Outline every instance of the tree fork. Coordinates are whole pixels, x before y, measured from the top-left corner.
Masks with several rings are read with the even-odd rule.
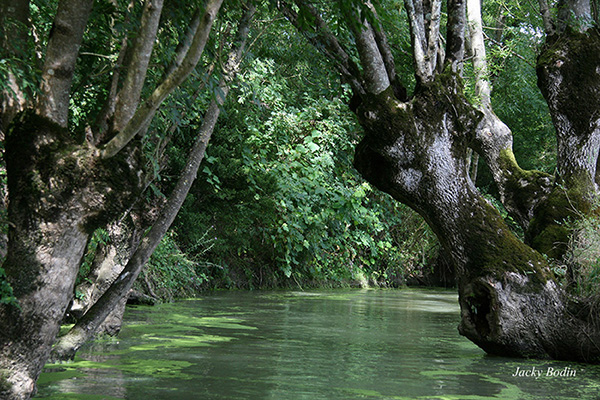
[[[367,134],[356,150],[355,166],[368,181],[419,212],[433,229],[457,268],[461,311],[460,332],[489,353],[525,357],[553,358],[600,363],[600,352],[595,343],[600,337],[594,321],[599,316],[581,313],[582,307],[575,302],[556,284],[544,258],[513,235],[497,211],[483,199],[468,177],[467,158],[468,135],[481,116],[461,94],[459,81],[452,72],[445,71],[429,85],[424,85],[409,103],[402,103],[394,99],[388,91],[367,101],[359,111],[359,119]],[[589,338],[578,335],[572,332],[586,332]]]
[[[187,162],[172,192],[146,236],[141,241],[117,278],[98,300],[67,334],[58,340],[53,350],[53,359],[66,359],[73,358],[76,352],[84,343],[92,338],[109,313],[129,291],[145,265],[174,220],[186,197],[196,177],[198,168],[205,154],[206,148],[214,130],[222,106],[229,90],[229,83],[235,76],[241,61],[249,31],[250,24],[256,10],[254,5],[249,4],[239,24],[235,42],[224,67],[223,76],[220,81],[221,95],[212,100],[207,111],[193,146],[189,153]]]

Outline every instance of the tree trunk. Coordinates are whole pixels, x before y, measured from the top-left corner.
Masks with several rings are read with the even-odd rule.
[[[597,112],[600,101],[600,35],[597,29],[591,29],[584,33],[568,29],[561,34],[548,38],[546,45],[538,59],[538,85],[547,101],[556,131],[557,139],[557,183],[546,201],[539,206],[527,234],[529,242],[537,249],[557,259],[561,258],[567,250],[568,237],[572,233],[563,222],[568,219],[577,219],[592,212],[598,192],[596,182],[598,159],[600,148],[600,117]]]
[[[136,187],[136,176],[130,173],[124,160],[114,160],[110,163],[101,161],[93,149],[77,145],[65,129],[43,117],[28,112],[20,116],[6,140],[9,198],[9,246],[4,268],[19,302],[19,306],[0,305],[0,319],[5,327],[0,332],[0,368],[10,384],[2,398],[13,399],[25,399],[31,396],[37,378],[58,332],[60,322],[71,299],[75,280],[88,239],[90,228],[111,215],[130,200],[131,190]],[[113,206],[109,211],[105,208],[107,201]],[[117,182],[123,186],[114,187]]]
[[[53,350],[53,359],[66,359],[73,358],[76,352],[84,343],[93,338],[98,329],[112,309],[126,297],[136,279],[174,220],[186,197],[196,177],[198,169],[203,158],[220,113],[220,109],[229,91],[228,82],[236,75],[249,31],[249,26],[255,11],[256,6],[250,5],[240,20],[236,39],[224,68],[224,75],[220,82],[221,94],[211,101],[184,169],[181,173],[175,187],[151,228],[125,266],[118,277],[100,298],[76,324],[70,331],[57,342]]]
[[[141,235],[148,225],[138,226],[141,220],[140,216],[132,216],[133,210],[119,220],[109,224],[107,228],[108,239],[107,243],[99,243],[89,273],[84,282],[77,286],[76,293],[80,294],[80,298],[75,298],[69,311],[70,315],[76,319],[81,318],[112,284],[119,275],[141,240]],[[100,325],[96,334],[101,334],[105,333],[112,336],[116,335],[120,331],[127,298],[114,308],[104,322]]]
[[[389,89],[378,96],[372,96],[359,110],[359,120],[367,134],[356,150],[355,165],[364,177],[376,186],[419,212],[433,229],[457,268],[462,319],[459,331],[489,353],[527,357],[547,357],[585,361],[600,361],[600,351],[596,344],[600,338],[599,331],[594,328],[592,315],[578,312],[576,304],[570,302],[563,291],[556,285],[545,261],[540,254],[518,240],[510,231],[497,211],[481,196],[468,177],[467,150],[470,138],[483,116],[469,104],[462,94],[458,78],[448,69],[430,84],[422,85],[408,104],[395,100]]]

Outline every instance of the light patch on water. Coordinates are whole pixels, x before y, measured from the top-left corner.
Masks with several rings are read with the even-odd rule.
[[[595,398],[599,388],[600,367],[578,365],[577,380],[546,379],[542,383],[511,377],[517,366],[526,367],[563,364],[484,356],[484,352],[456,332],[460,316],[456,292],[447,290],[414,289],[400,290],[349,290],[330,290],[251,292],[219,292],[204,296],[201,301],[188,301],[149,308],[128,309],[123,330],[117,340],[97,341],[80,352],[77,362],[48,366],[40,379],[40,398],[59,400],[65,399],[96,400],[100,398],[136,400],[255,399],[361,399],[546,400],[552,396],[563,399]]]

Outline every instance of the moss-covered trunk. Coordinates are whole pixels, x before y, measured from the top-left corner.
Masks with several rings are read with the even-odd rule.
[[[571,316],[567,300],[560,288],[556,285],[543,257],[512,234],[497,211],[482,197],[468,176],[468,147],[482,115],[473,108],[462,95],[460,82],[454,73],[447,72],[438,76],[433,83],[419,87],[414,97],[408,104],[397,101],[389,91],[367,100],[359,111],[359,119],[367,134],[356,150],[355,166],[367,180],[413,208],[427,220],[457,267],[462,321],[459,331],[489,353],[508,355],[565,358],[580,360],[600,360],[600,353],[593,341],[574,336],[572,328],[591,328],[587,332],[592,339],[600,339],[585,319]]]
[[[557,168],[556,185],[546,200],[538,206],[527,234],[529,242],[537,249],[557,259],[561,258],[565,253],[571,232],[564,223],[567,219],[577,219],[592,212],[599,191],[596,183],[598,160],[600,149],[600,115],[599,111],[600,97],[600,32],[594,27],[583,33],[568,27],[563,33],[548,37],[545,47],[538,58],[537,74],[538,78],[538,85],[548,104],[556,131],[557,143]]]
[[[0,331],[0,370],[10,384],[0,386],[7,390],[0,395],[1,399],[27,399],[32,395],[36,380],[46,360],[59,329],[59,325],[73,294],[73,287],[88,240],[90,231],[114,214],[123,203],[115,200],[126,199],[130,190],[117,191],[113,183],[133,182],[126,180],[127,163],[114,161],[109,165],[99,159],[92,148],[77,144],[65,129],[32,113],[25,113],[18,118],[6,141],[9,196],[9,237],[8,252],[4,268],[19,305],[0,305],[0,319],[3,325]],[[106,204],[111,204],[114,209],[107,209]]]

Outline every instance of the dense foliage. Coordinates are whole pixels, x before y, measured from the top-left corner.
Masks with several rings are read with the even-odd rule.
[[[196,290],[213,287],[258,287],[288,285],[336,284],[374,284],[395,285],[418,280],[432,272],[439,246],[431,231],[417,214],[366,184],[352,166],[354,148],[362,134],[348,106],[350,93],[324,59],[273,10],[262,9],[264,17],[253,31],[253,45],[210,145],[197,182],[173,228],[154,255],[137,287],[165,299],[192,295]],[[502,1],[486,2],[484,16],[489,52],[494,110],[514,132],[516,155],[524,167],[551,172],[555,161],[554,132],[546,105],[536,85],[535,62],[542,40],[538,15],[529,3],[508,8]],[[191,138],[202,120],[202,112],[216,91],[217,76],[212,75],[216,60],[221,59],[232,24],[239,18],[239,10],[234,3],[223,12],[209,46],[208,54],[191,79],[170,97],[155,118],[145,143],[149,168],[156,177],[144,196],[160,200],[170,191],[184,161]],[[99,111],[110,69],[123,31],[141,10],[135,7],[126,14],[115,14],[111,2],[99,2],[90,19],[74,84],[71,118],[77,136],[85,135],[85,124]],[[189,16],[186,10],[171,3],[154,52],[149,80],[160,80]],[[380,16],[385,25],[395,24],[391,39],[400,45],[394,49],[400,79],[410,89],[414,84],[409,35],[401,3],[383,9]],[[0,71],[13,71],[33,91],[39,80],[32,65],[18,65],[8,57],[0,62]],[[45,39],[54,10],[49,3],[33,1],[32,8],[39,36]],[[502,209],[489,174],[481,167],[477,182],[493,204]],[[97,243],[102,240],[101,230],[90,242],[87,261],[82,264],[80,280],[84,279]],[[10,287],[0,278],[1,302],[12,301]],[[166,159],[154,156],[170,134]],[[473,92],[468,64],[465,73],[468,94]],[[116,34],[110,43],[100,32],[110,30]],[[594,220],[580,229],[592,236]]]
[[[360,178],[351,165],[353,150],[361,132],[347,106],[347,89],[336,84],[336,78],[326,75],[325,69],[315,68],[321,61],[299,42],[286,49],[268,49],[271,54],[261,57],[259,48],[240,78],[237,90],[213,139],[198,182],[180,215],[176,229],[183,249],[190,254],[195,252],[208,234],[214,239],[205,255],[209,276],[214,280],[207,285],[250,287],[289,285],[353,283],[399,284],[430,260],[434,241],[433,236],[415,214],[374,189]],[[294,58],[290,52],[303,50],[305,58]],[[270,57],[273,52],[280,52],[278,62]],[[419,241],[412,238],[412,232],[422,235]],[[312,57],[313,63],[307,63],[306,57]]]

